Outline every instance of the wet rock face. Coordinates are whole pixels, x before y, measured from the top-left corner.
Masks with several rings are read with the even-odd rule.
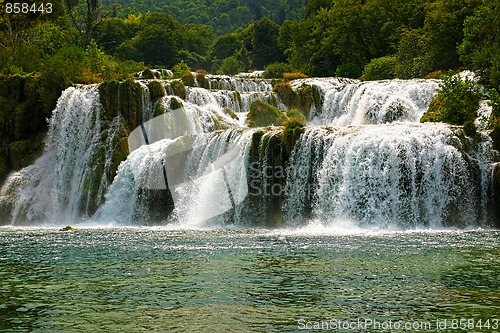
[[[495,223],[497,228],[500,228],[500,163],[496,163],[494,166],[493,171],[493,193],[494,199],[493,201],[496,215],[496,219]]]
[[[38,76],[29,74],[24,75],[0,76],[0,185],[12,170],[18,170],[33,163],[36,158],[40,156],[43,149],[43,138],[47,130],[47,125],[46,118],[50,115],[44,111],[37,88],[40,80]]]

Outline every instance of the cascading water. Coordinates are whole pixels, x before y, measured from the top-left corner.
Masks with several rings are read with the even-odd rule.
[[[418,122],[428,107],[431,100],[437,92],[438,80],[386,80],[384,81],[374,81],[350,83],[335,89],[331,89],[325,94],[323,103],[316,123],[324,125],[340,126],[387,123],[396,121],[411,122]]]
[[[301,219],[305,213],[306,205],[312,207],[311,217],[326,221],[351,221],[383,227],[389,225],[400,227],[441,227],[445,225],[465,226],[488,223],[483,208],[489,204],[484,193],[488,191],[481,182],[489,177],[488,156],[467,156],[460,138],[461,130],[450,128],[443,124],[390,124],[386,125],[340,128],[309,128],[293,150],[289,166],[287,212],[289,219]]]
[[[96,200],[88,190],[89,184],[97,182],[93,177],[96,168],[110,169],[117,136],[123,139],[122,117],[108,118],[106,126],[101,125],[101,108],[97,86],[70,88],[63,93],[52,118],[45,153],[35,164],[11,176],[2,189],[1,198],[14,204],[14,223],[62,220],[71,222],[92,213],[90,200],[100,205],[92,219],[98,223],[139,224],[173,223],[188,228],[228,224],[271,226],[300,225],[312,220],[327,224],[334,221],[383,228],[390,226],[403,228],[481,225],[491,225],[488,207],[491,201],[489,166],[497,158],[486,135],[479,134],[474,138],[467,137],[461,129],[442,124],[417,124],[439,87],[436,80],[399,80],[364,82],[348,79],[334,78],[293,80],[289,85],[296,91],[305,86],[315,86],[320,95],[311,102],[311,121],[302,134],[292,135],[281,127],[255,129],[239,128],[252,100],[262,100],[286,109],[268,80],[206,75],[205,87],[187,87],[184,99],[167,80],[158,80],[166,96],[151,100],[148,81],[142,82],[140,126],[127,134],[129,155],[121,164],[111,184],[101,171]],[[230,111],[239,113],[240,121],[233,119]],[[97,164],[96,150],[103,156]]]
[[[12,223],[17,224],[32,224],[38,222],[73,221],[86,214],[92,199],[86,196],[86,187],[90,186],[95,176],[95,169],[102,167],[97,162],[96,154],[101,138],[101,106],[96,85],[69,88],[63,92],[52,115],[46,140],[44,153],[34,164],[10,176],[14,181],[8,181],[2,190],[3,194],[7,194],[12,197],[3,199],[14,200]]]
[[[161,190],[170,191],[175,205],[171,219],[184,226],[197,227],[205,225],[210,218],[221,216],[226,212],[231,211],[231,216],[238,216],[238,204],[242,202],[248,194],[246,173],[248,156],[253,131],[232,130],[180,136],[173,139],[164,139],[149,145],[144,145],[132,152],[125,162],[121,164],[116,177],[106,196],[106,202],[96,214],[95,219],[107,223],[129,224],[134,223],[144,223],[143,217],[147,214],[139,204],[141,195],[150,190]],[[175,157],[184,154],[180,159]]]

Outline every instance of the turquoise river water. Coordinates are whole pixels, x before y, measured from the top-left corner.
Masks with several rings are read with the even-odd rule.
[[[54,228],[28,228],[0,227],[0,332],[344,332],[499,332],[500,306],[500,232],[495,230],[374,232],[360,230],[338,231],[311,226],[299,230],[235,229],[184,230],[138,227],[82,228],[73,232],[61,232]]]

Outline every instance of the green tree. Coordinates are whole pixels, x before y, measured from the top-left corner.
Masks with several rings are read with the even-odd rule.
[[[252,38],[251,67],[261,69],[270,63],[283,61],[285,57],[278,44],[279,26],[268,18],[265,17],[255,23],[253,27]]]
[[[235,54],[239,50],[240,50],[243,45],[239,35],[235,33],[231,33],[226,35],[221,36],[216,39],[212,47],[211,54],[212,58],[225,59]]]
[[[397,62],[397,58],[393,56],[386,56],[382,57],[373,59],[365,66],[361,79],[366,80],[372,80],[391,79],[395,77],[396,68]]]
[[[460,58],[463,63],[480,74],[483,80],[491,85],[496,86],[500,85],[500,18],[498,14],[500,11],[500,3],[497,1],[484,1],[476,9],[473,15],[469,16],[465,21],[464,26],[464,38],[459,47]]]
[[[224,60],[221,65],[219,72],[221,74],[233,75],[243,71],[244,69],[244,63],[235,56],[232,56],[225,59]]]
[[[399,43],[398,50],[396,55],[397,59],[396,76],[400,78],[407,78],[422,77],[427,73],[429,73],[432,69],[428,46],[428,41],[422,28],[420,29],[409,29],[405,30]]]
[[[152,65],[161,65],[171,67],[177,62],[177,44],[172,31],[166,27],[158,24],[147,26],[136,35],[132,41],[133,47],[137,50],[140,57],[132,60],[143,61],[147,64]]]
[[[461,64],[457,50],[457,46],[461,43],[464,35],[463,29],[465,20],[467,16],[472,14],[474,8],[477,7],[478,0],[447,0],[445,1],[434,1],[427,6],[427,11],[423,28],[426,42],[425,45],[428,55],[428,66],[431,71],[442,69],[455,69],[460,68]]]

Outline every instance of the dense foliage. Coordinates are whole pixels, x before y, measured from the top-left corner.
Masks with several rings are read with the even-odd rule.
[[[443,78],[436,96],[431,102],[428,112],[421,119],[422,122],[430,121],[437,122],[444,122],[457,125],[462,125],[473,122],[477,115],[477,111],[479,106],[479,102],[482,96],[479,86],[476,82],[469,78],[462,78],[458,75],[451,75]]]
[[[64,84],[119,77],[134,61],[150,66],[170,68],[183,60],[193,69],[204,69],[210,72],[230,74],[253,69],[262,69],[271,64],[280,64],[268,69],[270,78],[290,72],[302,72],[309,76],[337,76],[359,77],[363,74],[363,79],[424,77],[430,72],[468,67],[480,73],[484,82],[498,87],[500,81],[500,20],[497,15],[499,2],[482,0],[311,0],[256,1],[252,0],[184,1],[60,0],[54,2],[53,13],[8,14],[3,10],[0,17],[0,64],[2,73],[54,72]],[[68,57],[78,64],[61,66]],[[69,68],[65,73],[58,73],[51,68]]]
[[[229,33],[245,27],[249,24],[264,17],[268,17],[274,21],[280,24],[286,19],[298,19],[302,16],[303,8],[308,0],[219,0],[215,1],[195,0],[172,0],[168,1],[150,0],[102,0],[102,3],[107,6],[115,6],[115,15],[122,18],[125,18],[132,14],[136,15],[150,11],[169,13],[176,17],[176,19],[185,24],[189,23],[206,25],[211,27],[215,33],[220,34]]]

